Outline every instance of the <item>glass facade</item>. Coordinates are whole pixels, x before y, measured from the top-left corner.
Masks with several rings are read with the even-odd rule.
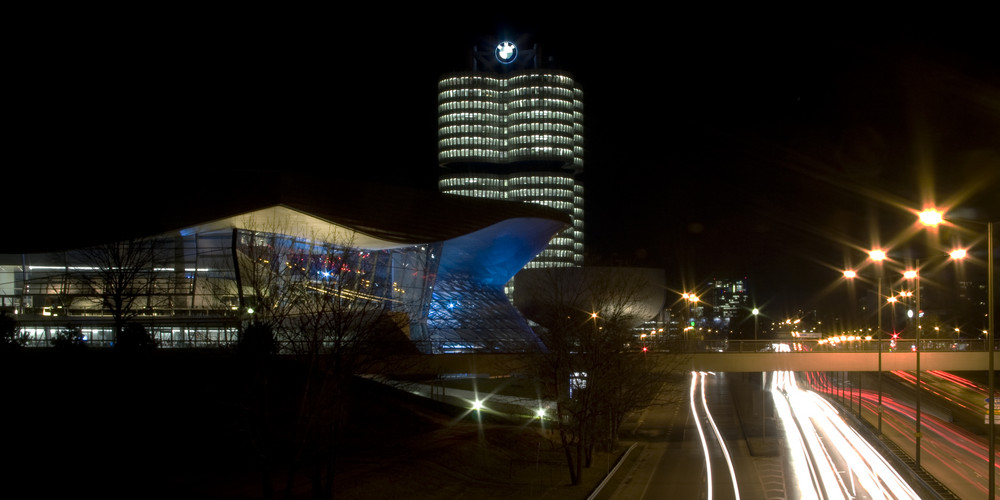
[[[175,234],[62,252],[0,255],[0,306],[14,314],[31,347],[44,347],[65,330],[78,327],[88,345],[109,348],[115,340],[116,315],[144,326],[163,347],[221,347],[235,344],[240,326],[289,301],[288,289],[325,300],[370,304],[375,314],[389,315],[421,351],[431,353],[486,351],[493,352],[518,352],[538,347],[538,339],[503,294],[503,285],[564,222],[542,219],[516,219],[479,230],[497,234],[447,239],[452,258],[444,256],[445,242],[378,244],[379,248],[363,248],[349,243],[353,238],[304,238],[301,228],[253,230],[236,227],[181,231]],[[509,242],[502,252],[477,254],[474,249],[483,239],[493,241],[502,236]],[[112,296],[127,297],[124,313],[113,304]],[[481,180],[488,187],[500,186],[500,180],[486,175]],[[335,234],[351,236],[338,226]],[[442,258],[450,263],[448,269],[441,267]],[[292,309],[286,317],[303,314]]]
[[[431,332],[435,352],[446,353],[473,352],[515,352],[534,351],[543,347],[537,337],[524,333],[531,331],[525,319],[510,304],[502,289],[494,286],[486,286],[475,279],[463,279],[457,276],[439,284],[432,299],[428,316],[428,325]]]
[[[90,345],[107,346],[114,341],[112,312],[107,297],[115,293],[131,301],[128,312],[165,346],[225,345],[236,340],[237,324],[230,311],[237,306],[236,298],[223,283],[232,283],[234,279],[231,251],[232,234],[229,230],[194,235],[156,238],[131,243],[145,246],[138,252],[126,250],[125,243],[56,253],[3,255],[1,280],[3,284],[0,297],[4,307],[15,313],[23,331],[29,338],[29,345],[45,346],[61,331],[69,327],[79,327]],[[139,256],[116,268],[108,264],[112,260],[120,260],[119,255]],[[129,273],[135,274],[128,281],[124,281]],[[117,278],[121,281],[117,286],[111,282]]]

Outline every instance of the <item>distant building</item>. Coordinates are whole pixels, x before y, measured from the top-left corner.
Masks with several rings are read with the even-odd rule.
[[[520,47],[507,40],[483,50],[473,47],[473,70],[444,75],[438,83],[438,162],[446,171],[439,179],[440,192],[472,197],[533,203],[553,208],[570,217],[571,225],[553,237],[546,248],[525,267],[569,267],[582,265],[584,252],[584,188],[580,178],[583,171],[583,91],[569,72],[541,67],[537,46]]]
[[[747,277],[740,279],[716,279],[712,281],[711,301],[714,311],[714,315],[723,318],[736,318],[745,316],[747,311],[752,307],[749,299],[747,287]]]
[[[979,281],[970,281],[964,280],[958,282],[958,292],[956,298],[957,303],[954,309],[954,322],[960,330],[961,334],[967,337],[977,337],[987,331],[988,325],[988,290],[987,283]]]

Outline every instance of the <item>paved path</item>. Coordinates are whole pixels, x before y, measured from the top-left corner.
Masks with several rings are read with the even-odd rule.
[[[515,415],[535,415],[539,408],[545,409],[550,417],[555,411],[555,401],[533,399],[499,394],[491,394],[487,392],[479,392],[421,383],[381,380],[384,383],[416,395],[443,402],[459,407],[471,408],[472,402],[481,400],[486,411]]]

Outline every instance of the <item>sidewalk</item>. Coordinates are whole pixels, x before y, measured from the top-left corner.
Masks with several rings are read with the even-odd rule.
[[[554,414],[555,401],[495,394],[446,387],[442,385],[397,381],[380,378],[381,382],[409,393],[458,407],[471,409],[475,401],[482,401],[483,411],[511,416],[518,416],[537,417],[540,409],[545,410],[548,419]]]

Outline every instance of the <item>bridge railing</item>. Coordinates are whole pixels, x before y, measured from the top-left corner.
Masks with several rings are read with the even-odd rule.
[[[672,352],[765,353],[826,352],[878,352],[880,341],[876,339],[847,341],[835,343],[814,339],[790,340],[679,340],[647,346],[647,352]],[[982,339],[920,339],[920,351],[947,352],[987,351],[987,341]],[[917,343],[915,339],[901,339],[882,339],[881,344],[881,352],[911,352],[915,350]],[[1000,351],[999,343],[995,350]]]

